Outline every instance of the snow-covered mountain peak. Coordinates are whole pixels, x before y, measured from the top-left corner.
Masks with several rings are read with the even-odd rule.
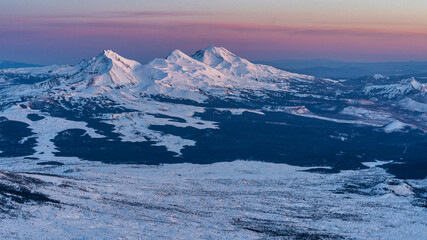
[[[214,68],[220,66],[221,64],[230,66],[231,67],[230,63],[235,61],[238,60],[244,60],[222,47],[217,47],[211,46],[207,48],[202,50],[197,51],[192,57],[197,60],[202,62]]]
[[[203,51],[205,56],[217,56],[215,57],[226,59],[232,57],[236,57],[238,56],[234,54],[225,48],[223,47],[208,46],[205,50],[201,50]]]
[[[282,79],[312,79],[312,77],[308,76],[290,73],[282,70],[277,69],[273,67],[259,64],[254,64],[247,60],[238,56],[235,54],[222,47],[214,47],[212,46],[205,49],[197,51],[192,57],[197,60],[206,64],[215,69],[225,74],[238,78],[250,79],[264,81],[269,81],[274,79],[278,80]]]
[[[132,73],[136,67],[141,65],[139,62],[127,59],[114,52],[110,50],[105,50],[96,57],[82,62],[78,65],[83,68],[82,69],[81,73],[85,75],[94,75],[91,79],[89,85],[99,85],[112,84],[123,85],[131,83],[135,85],[136,80]]]
[[[105,50],[98,55],[101,55],[112,59],[116,59],[121,57],[120,55],[115,52],[111,50]]]
[[[167,64],[176,66],[176,70],[177,72],[184,71],[189,71],[193,72],[196,70],[203,70],[210,69],[210,71],[214,71],[217,76],[218,74],[222,75],[221,73],[202,62],[198,61],[179,50],[173,50],[175,51],[171,52],[165,60],[163,59],[159,60],[162,62],[167,62]]]
[[[105,50],[102,52],[96,57],[88,61],[88,63],[89,67],[93,67],[95,69],[101,69],[105,68],[110,71],[113,67],[117,67],[127,69],[131,69],[137,66],[142,65],[138,62],[133,60],[127,59],[123,57],[111,50]]]
[[[223,89],[232,86],[229,81],[229,78],[217,70],[201,62],[196,60],[179,50],[175,50],[170,53],[166,59],[162,59],[158,58],[138,69],[135,73],[140,78],[139,86],[147,95],[163,95],[175,98],[189,99],[201,102],[207,99],[207,98],[203,92],[208,92],[212,94],[214,91],[218,91],[222,93]]]
[[[187,55],[180,50],[177,49],[173,51],[168,55],[167,60],[172,61],[176,61],[180,59],[191,59],[191,57]]]
[[[410,81],[411,86],[415,89],[425,92],[427,92],[427,84],[425,83],[421,83],[414,78],[411,78]]]

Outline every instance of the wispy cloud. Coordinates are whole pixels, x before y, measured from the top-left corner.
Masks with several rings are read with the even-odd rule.
[[[152,18],[177,18],[194,17],[207,16],[211,14],[211,13],[199,11],[134,11],[103,11],[101,12],[87,12],[71,14],[52,15],[34,16],[29,16],[21,18],[13,17],[6,18],[2,18],[2,20],[11,21],[19,21],[23,22],[30,21],[45,21],[56,20],[63,21],[80,20],[84,20],[89,21],[99,19],[123,19],[127,20],[131,19]]]
[[[274,25],[263,25],[230,23],[215,23],[196,21],[189,21],[165,20],[161,21],[151,20],[146,20],[142,21],[134,18],[143,17],[166,16],[188,16],[192,14],[191,12],[186,13],[180,12],[114,12],[113,17],[109,16],[99,19],[85,19],[81,17],[69,19],[57,19],[53,20],[44,18],[40,19],[36,18],[0,18],[0,28],[14,30],[24,27],[39,28],[43,27],[56,28],[69,28],[80,29],[85,32],[91,29],[96,33],[96,29],[116,29],[141,31],[141,29],[149,29],[157,31],[185,30],[192,31],[197,30],[201,33],[212,32],[230,32],[250,34],[255,33],[265,33],[279,35],[323,36],[365,37],[378,38],[423,38],[427,37],[427,31],[411,30],[370,28],[354,27],[341,27],[337,28],[317,26],[311,27],[280,26]],[[127,17],[131,19],[122,20]],[[117,18],[121,19],[115,20]]]
[[[286,26],[264,25],[250,25],[246,24],[224,23],[191,23],[194,27],[195,25],[212,29],[217,29],[230,30],[244,32],[262,32],[281,33],[288,34],[311,35],[334,35],[360,37],[406,37],[410,36],[419,37],[427,37],[427,31],[421,32],[423,31],[391,30],[386,30],[375,28],[348,27],[344,28],[318,27],[304,27]]]
[[[115,12],[111,12],[107,13],[112,17],[119,18],[125,18],[146,17],[182,17],[201,16],[210,15],[210,13],[197,11],[199,12],[191,11],[178,11],[174,12],[168,11],[113,11]]]

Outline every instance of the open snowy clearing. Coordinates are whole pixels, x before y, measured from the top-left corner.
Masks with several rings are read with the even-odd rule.
[[[134,165],[109,165],[96,162],[78,161],[70,158],[63,161],[66,165],[37,166],[33,160],[17,159],[1,159],[0,186],[13,186],[17,189],[27,188],[33,193],[43,194],[52,200],[44,203],[33,201],[20,203],[9,200],[0,211],[0,238],[33,239],[222,239],[404,239],[427,239],[427,211],[425,203],[427,180],[398,180],[373,164],[368,169],[355,171],[344,171],[338,174],[323,174],[308,172],[308,168],[295,167],[283,164],[240,161],[207,165],[179,164],[156,166]],[[0,194],[0,200],[4,201],[8,197]]]

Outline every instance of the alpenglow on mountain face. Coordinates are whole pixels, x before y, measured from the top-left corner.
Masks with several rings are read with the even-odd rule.
[[[385,167],[398,176],[425,177],[427,172],[421,170],[408,172],[402,169],[425,167],[424,156],[420,151],[425,148],[425,133],[427,129],[427,86],[422,79],[395,77],[371,77],[355,80],[332,80],[291,73],[264,65],[254,64],[221,47],[209,47],[190,56],[176,49],[166,58],[157,58],[146,64],[127,59],[110,50],[104,51],[94,58],[72,65],[0,70],[1,123],[15,126],[19,133],[3,129],[0,147],[0,157],[30,157],[35,159],[73,157],[89,160],[119,163],[144,163],[151,164],[185,162],[204,163],[242,159],[253,159],[302,165],[327,165],[336,170],[360,168],[365,161],[394,159],[406,163],[402,165],[390,163]]]

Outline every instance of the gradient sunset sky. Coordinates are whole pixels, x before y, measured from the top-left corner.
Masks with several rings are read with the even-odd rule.
[[[95,56],[104,49],[111,49],[126,57],[143,62],[149,61],[155,57],[163,57],[175,49],[180,49],[189,54],[211,45],[222,46],[243,57],[253,60],[298,59],[324,58],[351,61],[390,61],[427,60],[427,0],[261,0],[128,0],[124,1],[112,0],[76,0],[70,1],[48,0],[0,0],[0,60],[5,60],[44,64],[76,63],[81,59]]]

